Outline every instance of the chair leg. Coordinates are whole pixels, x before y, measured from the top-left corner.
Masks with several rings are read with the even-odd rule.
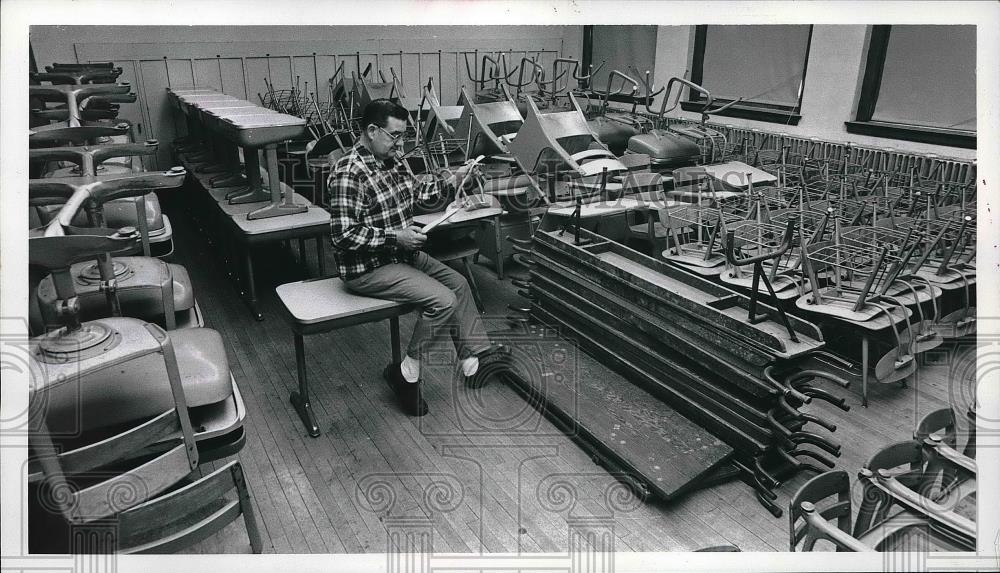
[[[474,278],[472,268],[471,269],[470,257],[463,257],[462,260],[463,266],[465,270],[465,274],[471,290],[477,308],[480,314],[484,313],[484,307],[479,293],[477,284]]]
[[[232,475],[236,486],[240,504],[252,551],[255,555],[262,553],[262,543],[254,511],[251,502],[248,486],[245,479],[241,464],[237,462],[232,468]]]

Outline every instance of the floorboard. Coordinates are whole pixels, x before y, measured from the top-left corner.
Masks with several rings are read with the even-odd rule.
[[[609,505],[607,495],[619,483],[547,420],[538,416],[513,389],[494,384],[475,393],[455,383],[454,348],[443,342],[435,343],[423,368],[431,414],[418,420],[401,413],[380,373],[390,358],[387,323],[363,325],[305,338],[308,374],[321,436],[309,439],[287,397],[297,381],[291,331],[281,319],[274,287],[308,276],[296,260],[298,248],[262,247],[254,255],[263,322],[255,321],[225,273],[224,265],[184,213],[169,203],[177,248],[173,260],[187,267],[208,326],[221,331],[231,366],[245,400],[247,444],[237,457],[244,466],[266,553],[383,553],[391,532],[404,528],[429,528],[436,552],[563,552],[582,521],[613,532],[617,551],[688,551],[711,545],[734,544],[744,551],[786,551],[787,520],[770,517],[743,482],[732,482],[690,494],[668,504],[651,498],[622,509]],[[853,476],[870,455],[888,443],[908,439],[918,418],[950,401],[949,369],[956,359],[955,350],[943,350],[904,388],[897,384],[870,387],[870,408],[862,408],[858,389],[845,391],[852,409],[847,413],[817,401],[805,409],[821,413],[839,426],[833,437],[845,446],[837,465]],[[489,316],[503,317],[508,303],[521,302],[509,280],[498,281],[488,260],[472,266]],[[245,530],[240,522],[187,550],[192,553],[240,553],[249,551]],[[799,475],[777,490],[781,507],[809,475]],[[490,417],[471,428],[467,407],[471,404]],[[495,422],[526,415],[538,425],[518,427]],[[414,323],[413,315],[400,319],[404,345]],[[395,503],[374,508],[378,493],[392,494]],[[311,244],[306,256],[311,273],[317,269]],[[333,268],[328,248],[327,269]]]

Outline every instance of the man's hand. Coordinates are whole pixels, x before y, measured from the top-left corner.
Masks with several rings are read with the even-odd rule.
[[[397,245],[406,250],[416,250],[420,249],[428,237],[421,232],[421,226],[412,225],[396,233]]]

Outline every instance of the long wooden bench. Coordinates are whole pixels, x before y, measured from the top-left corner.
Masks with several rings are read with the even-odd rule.
[[[283,315],[293,330],[299,388],[290,394],[290,401],[298,413],[311,437],[318,437],[320,433],[310,402],[306,370],[303,337],[309,335],[327,332],[355,325],[389,319],[393,362],[399,362],[401,358],[399,327],[399,317],[412,311],[415,306],[386,300],[359,296],[349,292],[340,278],[320,278],[283,284],[277,287],[276,291],[283,308]]]

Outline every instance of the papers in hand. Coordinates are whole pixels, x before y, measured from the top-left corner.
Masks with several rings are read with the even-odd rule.
[[[421,232],[426,235],[435,228],[449,219],[458,212],[462,210],[461,206],[453,204],[452,203],[440,217],[429,223],[422,228]]]

